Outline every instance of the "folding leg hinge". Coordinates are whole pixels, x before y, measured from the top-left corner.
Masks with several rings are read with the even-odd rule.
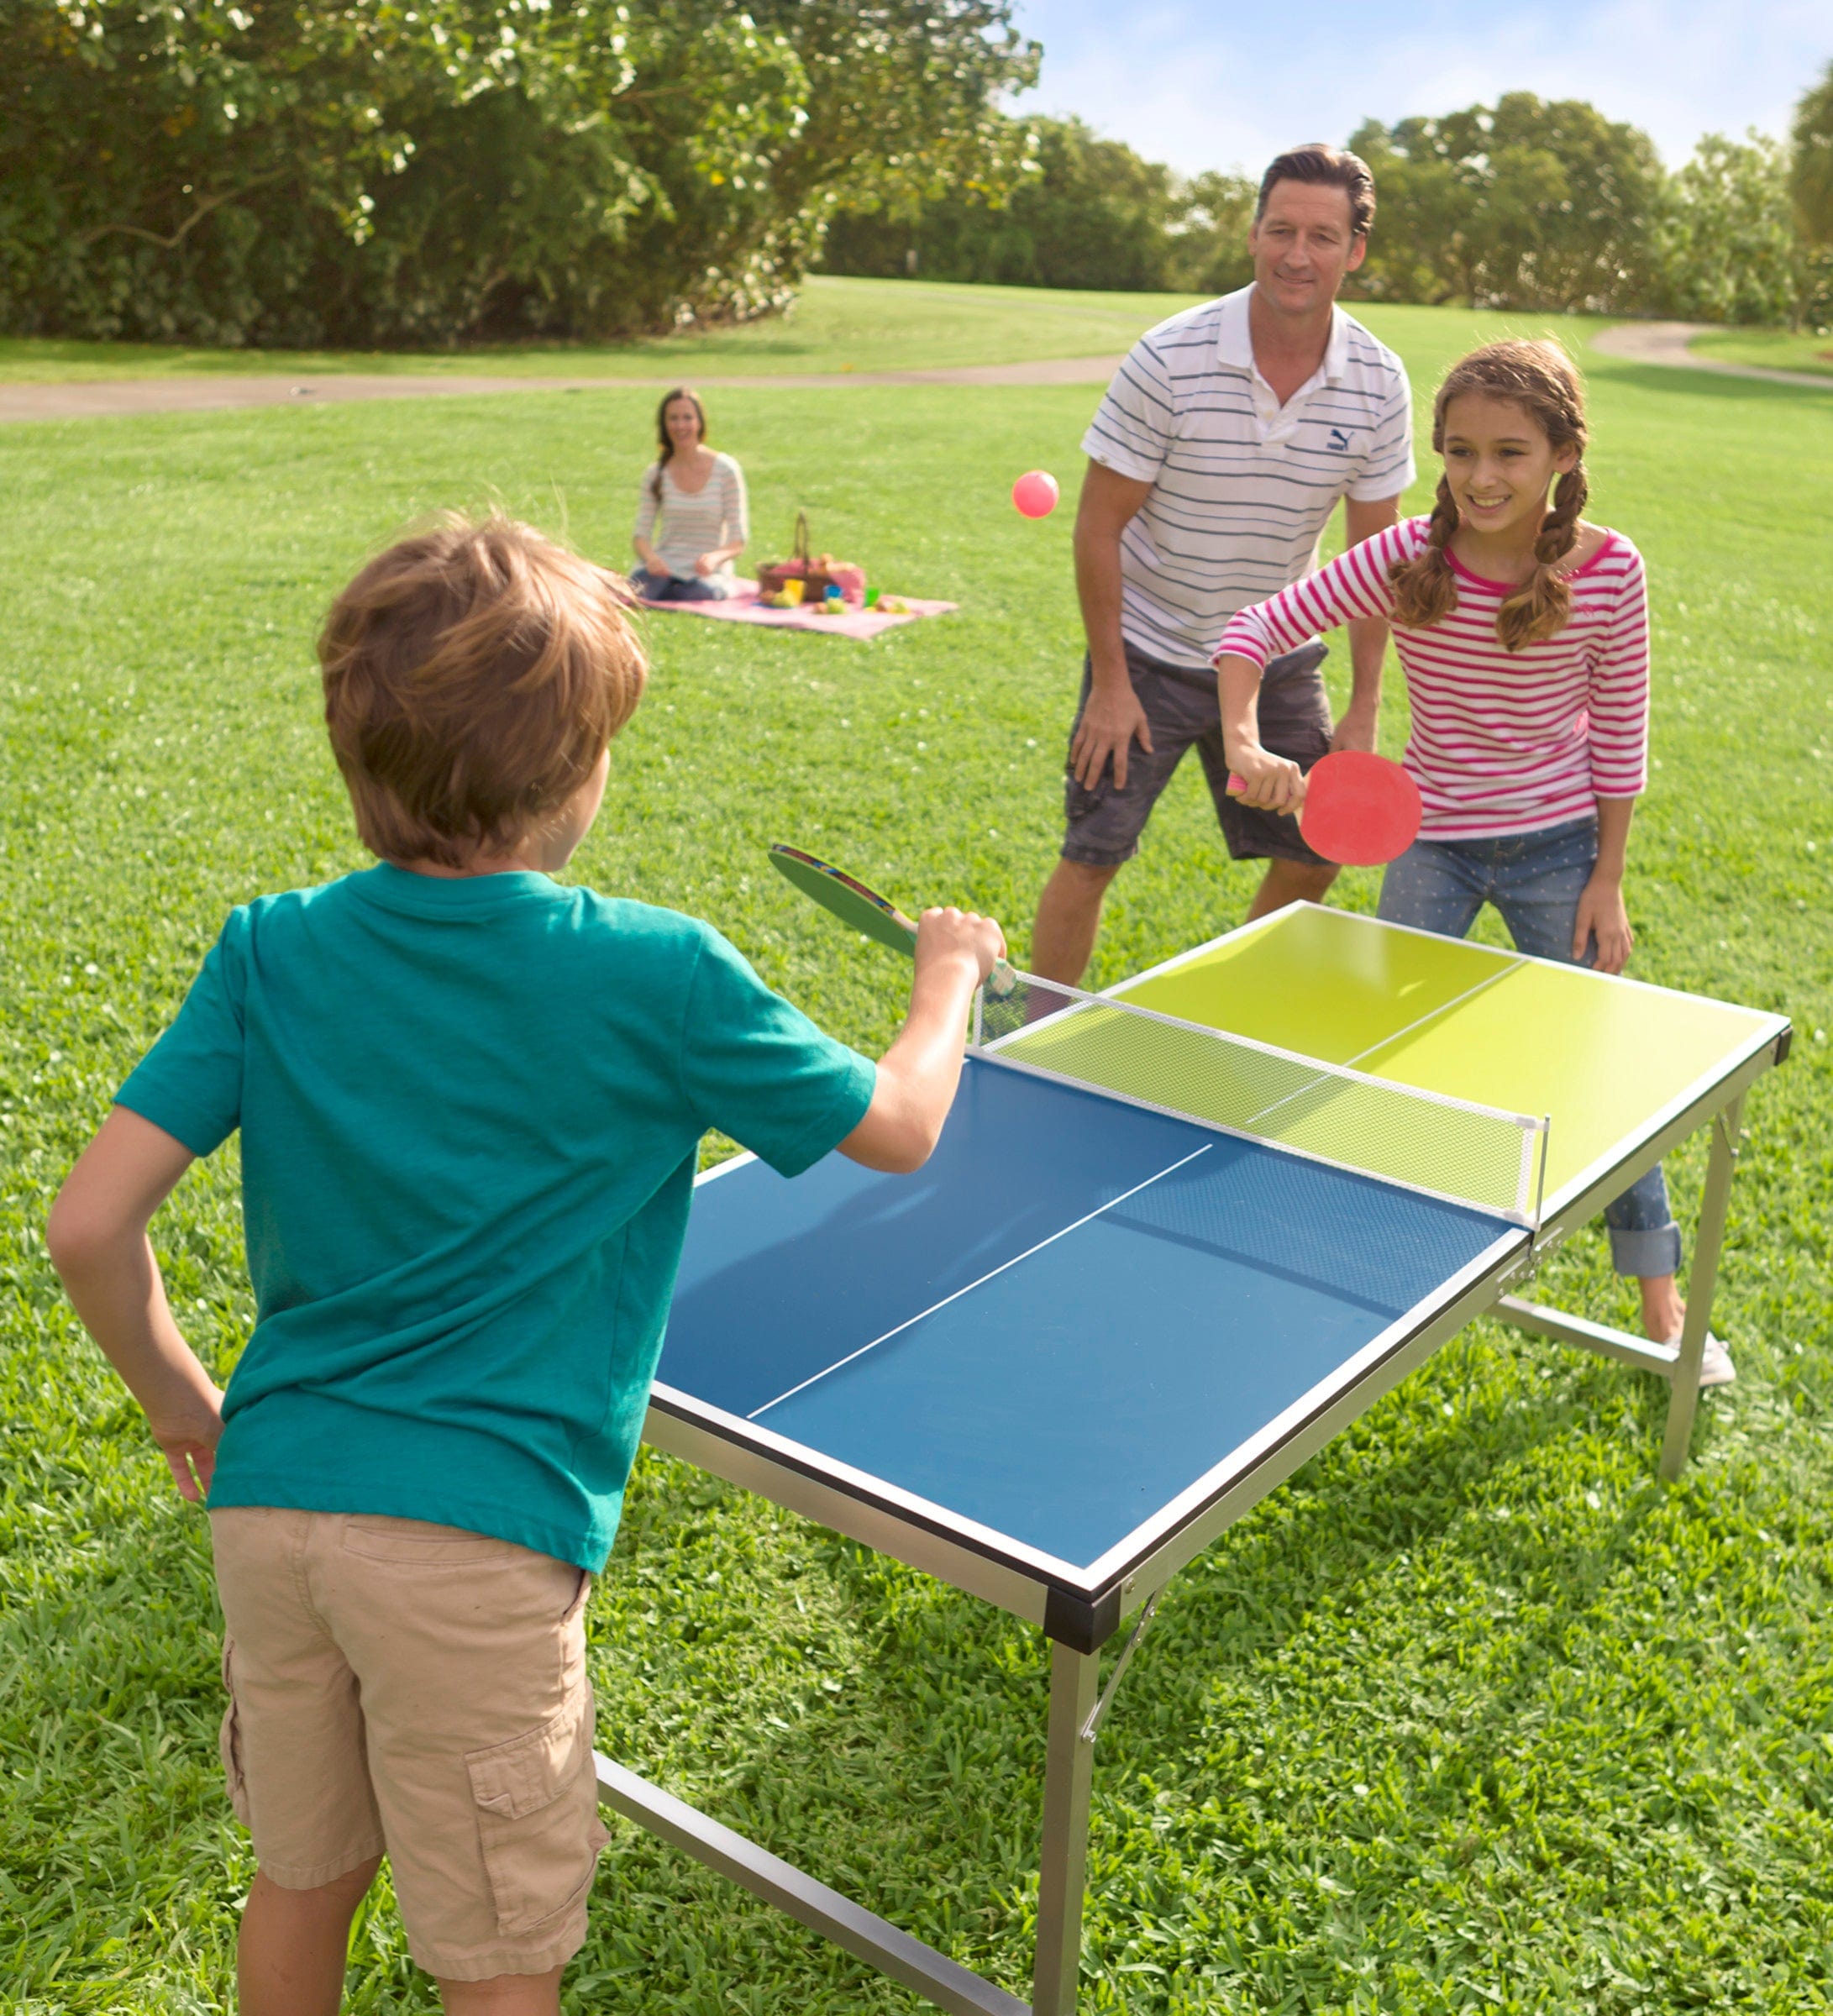
[[[1079,1732],[1080,1741],[1092,1745],[1127,1667],[1147,1630],[1163,1593],[1163,1588],[1155,1591],[1146,1602],[1103,1692],[1100,1695]]]

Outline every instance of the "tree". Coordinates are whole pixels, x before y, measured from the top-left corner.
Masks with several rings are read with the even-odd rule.
[[[1609,120],[1584,101],[1547,101],[1519,92],[1440,118],[1364,123],[1349,142],[1375,174],[1379,208],[1368,259],[1356,277],[1355,291],[1371,297],[1557,310],[1609,311],[1634,306],[1647,296],[1652,276],[1652,238],[1662,187],[1662,169],[1652,141],[1635,127]]]
[[[1793,227],[1788,152],[1777,141],[1752,129],[1743,144],[1709,134],[1670,182],[1658,234],[1665,307],[1688,319],[1731,323],[1794,323],[1799,317],[1805,284],[1804,251]]]
[[[1811,244],[1833,247],[1833,62],[1830,62],[1823,76],[1799,101],[1792,128],[1791,195],[1799,234]]]
[[[1169,169],[1145,160],[1125,144],[1100,138],[1081,120],[1035,118],[1013,123],[1017,171],[1002,187],[983,177],[918,206],[880,202],[866,210],[857,205],[832,221],[824,262],[830,270],[887,274],[916,271],[937,279],[1019,286],[1149,290],[1164,286],[1173,180]]]
[[[1101,138],[1082,121],[1037,118],[1014,123],[1016,171],[1002,186],[983,178],[925,204],[842,210],[829,227],[824,263],[830,271],[886,276],[912,272],[948,281],[1100,290],[1222,291],[1252,277],[1245,243],[1255,186],[1238,177],[1211,172],[1185,181],[1122,143]]]
[[[1169,243],[1167,284],[1177,290],[1211,296],[1235,291],[1253,279],[1253,260],[1247,241],[1258,194],[1258,184],[1246,176],[1206,171],[1174,186],[1167,228]]]
[[[996,101],[1035,78],[1038,51],[1011,29],[1005,0],[0,0],[0,325],[17,330],[269,344],[442,342],[477,335],[596,336],[758,312],[786,298],[837,200],[913,200],[964,175],[1000,176],[1008,128]]]

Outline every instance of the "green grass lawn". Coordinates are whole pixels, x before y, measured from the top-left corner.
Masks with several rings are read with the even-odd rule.
[[[1752,1096],[1717,1307],[1741,1376],[1702,1407],[1694,1464],[1675,1488],[1655,1480],[1663,1390],[1653,1378],[1478,1324],[1179,1578],[1103,1728],[1096,1763],[1085,2006],[1102,2012],[1657,2013],[1833,2009],[1833,1481],[1828,1461],[1833,985],[1825,865],[1833,849],[1833,659],[1825,528],[1833,512],[1833,404],[1812,393],[1591,359],[1597,509],[1648,554],[1657,641],[1654,783],[1636,825],[1630,893],[1642,977],[1790,1013],[1797,1053]],[[206,1536],[57,1293],[40,1235],[52,1189],[237,901],[364,864],[320,727],[312,641],[328,596],[402,520],[436,506],[496,501],[619,562],[650,424],[647,392],[612,391],[0,429],[5,657],[0,666],[0,2005],[23,2016],[186,2016],[224,2008],[250,1856],[222,1798],[213,1736],[221,1705]],[[761,548],[784,544],[795,509],[886,585],[964,605],[869,646],[658,617],[651,692],[617,747],[606,812],[576,867],[595,886],[696,911],[837,1033],[874,1048],[900,1019],[898,963],[847,940],[764,865],[769,840],[805,840],[911,900],[963,897],[1009,919],[1019,954],[1059,832],[1061,753],[1079,659],[1067,512],[1029,524],[1005,500],[1018,470],[1076,470],[1089,390],[859,389],[838,395],[721,394],[715,417],[749,475]],[[603,1747],[1019,1992],[1027,1979],[1048,1665],[1038,1635],[997,1613],[670,1462],[645,1457],[591,1624]],[[621,1823],[606,1856],[569,2009],[706,2016],[891,2016],[914,1999]],[[1226,860],[1195,764],[1185,766],[1116,892],[1096,975],[1107,983],[1237,921],[1252,879]],[[225,1374],[249,1322],[233,1151],[193,1171],[155,1228],[175,1305],[197,1347]],[[370,2016],[432,2008],[381,1893],[355,1937],[349,2006]],[[1405,349],[1421,386],[1497,318],[1401,309],[1368,318]],[[1569,1242],[1536,1292],[1610,1320],[1630,1314],[1595,1232]],[[999,310],[1070,351],[1121,342],[1124,313],[1043,298]],[[1696,1146],[1670,1167],[1683,1220],[1691,1221],[1704,1162]],[[1339,899],[1372,908],[1376,876],[1354,871]],[[886,287],[924,317],[945,290]],[[1405,711],[1396,677],[1384,732],[1397,751]]]
[[[1833,381],[1833,333],[1736,328],[1712,329],[1695,338],[1690,347],[1700,354],[1729,362],[1824,375]]]
[[[1063,291],[811,276],[790,316],[745,325],[616,345],[500,345],[420,352],[287,352],[0,338],[0,382],[251,372],[583,375],[668,379],[685,375],[914,369],[1120,353],[1142,328],[1191,303],[1190,296]]]

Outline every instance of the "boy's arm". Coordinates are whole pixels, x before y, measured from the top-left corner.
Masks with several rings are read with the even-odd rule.
[[[116,1105],[66,1179],[54,1204],[47,1228],[46,1248],[81,1320],[140,1403],[184,1498],[195,1502],[208,1491],[221,1427],[221,1393],[177,1330],[146,1231],[152,1216],[195,1158],[180,1142],[127,1107]]]
[[[873,1100],[864,1119],[839,1145],[841,1152],[867,1168],[906,1174],[921,1167],[932,1152],[954,1097],[963,1060],[964,1025],[974,992],[1006,948],[998,924],[970,912],[949,908],[925,911],[919,921],[911,1005],[904,1026],[880,1061]]]

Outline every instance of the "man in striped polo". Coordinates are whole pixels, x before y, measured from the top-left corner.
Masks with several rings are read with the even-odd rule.
[[[1400,495],[1413,480],[1410,387],[1400,360],[1335,305],[1342,280],[1362,263],[1374,207],[1373,177],[1358,157],[1316,143],[1279,156],[1263,177],[1249,240],[1256,277],[1247,288],[1170,318],[1141,338],[1116,374],[1082,443],[1088,457],[1074,537],[1077,583],[1087,643],[1081,701],[1071,738],[1066,780],[1067,830],[1059,861],[1039,900],[1031,965],[1041,976],[1077,982],[1093,948],[1106,888],[1137,847],[1153,807],[1187,748],[1196,746],[1232,858],[1268,862],[1249,917],[1326,892],[1337,871],[1305,845],[1294,816],[1252,810],[1229,798],[1212,654],[1226,618],[1316,568],[1320,536],[1339,498],[1344,501],[1347,543],[1359,543],[1396,522]],[[1268,664],[1259,700],[1263,746],[1306,767],[1331,748],[1373,748],[1387,625],[1371,619],[1350,624],[1352,697],[1334,727],[1320,669],[1326,648],[1317,640]]]

